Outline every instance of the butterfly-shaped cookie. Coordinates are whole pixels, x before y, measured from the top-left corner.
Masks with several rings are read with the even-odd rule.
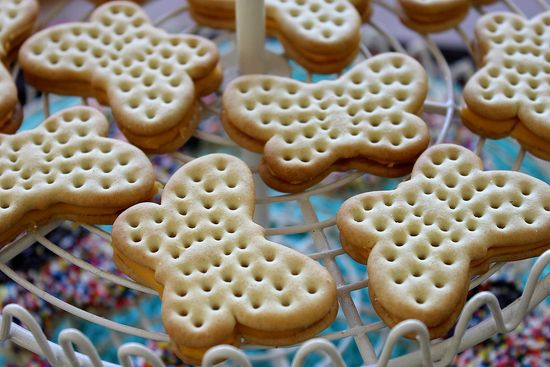
[[[427,78],[423,67],[411,57],[403,54],[389,53],[376,56],[359,64],[336,80],[308,84],[281,77],[254,75],[239,77],[229,84],[224,93],[222,120],[225,129],[231,138],[243,147],[263,154],[260,170],[261,176],[268,185],[280,191],[292,192],[301,191],[317,183],[333,171],[355,168],[380,175],[392,177],[403,175],[410,171],[415,160],[428,145],[429,135],[426,124],[417,115],[422,109],[427,90]]]
[[[468,127],[481,135],[496,138],[512,135],[528,150],[544,159],[550,160],[550,86],[546,80],[550,75],[550,12],[545,12],[529,20],[513,13],[490,13],[479,19],[476,25],[476,39],[482,62],[482,67],[467,83],[464,90],[464,98],[466,105],[462,112],[463,120]]]
[[[140,150],[125,142],[103,137],[108,133],[108,124],[104,116],[97,110],[87,107],[76,107],[64,110],[48,118],[39,127],[13,135],[0,135],[0,246],[6,243],[28,228],[47,221],[54,217],[59,217],[89,223],[112,223],[117,214],[132,205],[151,198],[154,193],[154,173],[151,163]]]
[[[494,2],[494,0],[399,0],[400,12],[400,17],[403,23],[410,28],[422,33],[439,32],[447,30],[456,26],[465,18],[471,5],[482,5]]]
[[[360,44],[360,34],[361,18],[354,6],[347,0],[301,0],[297,1],[265,0],[267,32],[278,37],[288,55],[308,70],[313,72],[324,73],[331,73],[338,72],[353,61],[357,54]],[[190,13],[197,22],[210,27],[235,28],[235,0],[188,0]],[[365,17],[369,15],[370,7],[369,0],[355,0],[357,7]]]
[[[373,305],[379,316],[391,327],[405,319],[418,319],[426,324],[433,338],[445,335],[454,323],[464,305],[471,277],[486,271],[492,261],[511,261],[536,256],[550,248],[550,186],[539,180],[519,172],[505,171],[483,171],[482,162],[475,154],[460,146],[441,144],[428,149],[417,161],[410,180],[402,183],[393,191],[374,192],[358,195],[347,200],[338,212],[337,221],[344,249],[357,261],[368,265],[368,290]]]
[[[152,26],[145,12],[137,5],[131,2],[113,1],[101,6],[94,11],[89,22],[61,24],[44,30],[30,38],[20,50],[19,60],[28,82],[41,90],[56,93],[95,97],[103,104],[110,105],[117,123],[130,142],[146,150],[157,151],[169,151],[180,147],[193,133],[198,122],[198,97],[210,93],[217,88],[221,80],[218,51],[211,41],[192,35],[172,35]]]
[[[30,35],[36,18],[38,14],[38,3],[34,0],[0,0],[0,133],[14,133],[19,127],[22,120],[22,113],[17,94],[17,90],[9,70],[9,66],[14,59],[16,52],[23,41]]]
[[[112,233],[115,261],[118,267],[139,282],[157,290],[162,296],[162,319],[178,356],[190,363],[200,363],[203,354],[209,347],[224,343],[239,345],[242,337],[248,342],[269,345],[285,345],[298,342],[316,334],[328,326],[334,319],[337,309],[336,286],[326,270],[314,260],[291,249],[266,240],[263,228],[253,222],[255,195],[252,174],[243,162],[229,155],[213,154],[195,160],[187,164],[175,173],[165,187],[160,204],[148,203],[139,204],[125,211],[114,223]]]

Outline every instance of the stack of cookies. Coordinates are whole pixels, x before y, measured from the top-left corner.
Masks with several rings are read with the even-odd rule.
[[[254,182],[248,166],[237,158],[221,154],[211,154],[188,163],[174,174],[163,190],[161,203],[141,203],[127,210],[115,220],[112,233],[115,261],[118,267],[137,281],[156,289],[162,297],[162,318],[176,354],[189,363],[200,364],[203,355],[209,347],[219,344],[240,345],[242,338],[249,343],[278,346],[293,344],[313,336],[325,329],[334,321],[338,308],[336,286],[328,271],[316,261],[290,248],[271,242],[265,238],[264,229],[252,221],[255,204]]]
[[[151,199],[155,192],[153,167],[145,154],[135,147],[120,140],[105,138],[108,132],[108,123],[104,115],[96,109],[81,106],[65,110],[49,117],[37,128],[12,135],[0,134],[0,246],[6,244],[28,228],[43,224],[53,218],[60,217],[86,223],[111,224],[119,213],[131,205]]]
[[[490,3],[495,0],[399,0],[400,12],[400,17],[403,23],[410,28],[421,33],[428,33],[445,31],[458,25],[467,15],[471,5],[477,5]]]
[[[114,1],[99,7],[92,14],[89,22],[67,23],[48,28],[32,36],[20,50],[19,61],[28,83],[43,91],[67,95],[76,95],[96,98],[100,103],[111,106],[113,114],[121,130],[129,141],[146,151],[163,152],[176,150],[190,138],[198,123],[198,98],[216,90],[221,82],[222,76],[217,48],[214,43],[204,38],[192,35],[171,35],[151,25],[147,14],[135,3]]]
[[[233,81],[224,91],[222,121],[226,131],[234,141],[246,148],[263,154],[260,169],[261,178],[272,188],[285,192],[300,192],[319,182],[333,171],[343,171],[355,169],[388,177],[398,177],[409,173],[415,160],[426,148],[429,142],[429,134],[426,124],[418,115],[422,109],[427,91],[427,76],[422,66],[414,59],[404,54],[386,53],[371,58],[359,64],[336,80],[308,84],[285,78],[260,75],[243,76]]]
[[[321,73],[333,73],[338,72],[353,61],[359,49],[360,37],[361,16],[348,0],[335,0],[331,1],[319,0],[284,1],[266,0],[266,25],[268,33],[277,36],[289,56],[309,71]],[[189,9],[194,19],[200,24],[212,27],[235,28],[235,0],[189,0]],[[364,0],[354,0],[363,15],[368,16],[370,10],[369,3]]]
[[[343,247],[348,254],[358,262],[367,264],[369,297],[374,308],[387,325],[391,326],[408,319],[418,319],[426,325],[432,338],[443,337],[454,324],[464,305],[472,276],[486,272],[490,264],[497,261],[513,261],[540,255],[550,248],[550,185],[523,173],[508,171],[484,171],[479,157],[467,149],[456,145],[439,144],[425,151],[415,164],[411,179],[401,183],[394,191],[372,192],[358,195],[347,200],[338,211],[337,222]]]
[[[479,19],[475,27],[477,47],[482,66],[468,82],[464,90],[465,105],[461,112],[465,125],[480,135],[491,138],[514,137],[526,150],[543,159],[550,160],[550,86],[546,80],[550,75],[550,12],[545,12],[530,20],[512,13],[491,13]]]
[[[16,57],[18,48],[25,39],[31,34],[34,23],[38,14],[38,3],[34,0],[0,0],[0,133],[12,133],[16,131],[20,125],[22,120],[22,112],[18,100],[16,87],[9,71],[9,65],[13,62]]]

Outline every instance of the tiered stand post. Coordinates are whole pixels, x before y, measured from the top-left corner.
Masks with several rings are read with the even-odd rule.
[[[265,70],[265,4],[264,0],[237,0],[236,5],[236,42],[240,75],[255,74],[263,74]],[[255,216],[255,221],[262,226],[267,227],[269,223],[267,205],[261,205],[256,209]],[[247,151],[245,151],[242,158],[250,165],[257,166],[260,160],[258,154]],[[257,197],[264,196],[268,193],[265,185],[260,178],[256,174],[255,178],[256,192]]]

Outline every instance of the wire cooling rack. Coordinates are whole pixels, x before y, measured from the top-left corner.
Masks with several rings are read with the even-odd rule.
[[[340,308],[338,319],[345,324],[345,328],[323,334],[300,345],[287,348],[268,349],[252,345],[243,345],[241,350],[226,345],[213,348],[205,355],[203,365],[211,366],[222,357],[246,367],[252,362],[271,360],[274,365],[286,365],[287,356],[294,352],[293,366],[301,366],[309,354],[315,351],[323,351],[327,357],[319,362],[322,366],[330,362],[340,367],[345,365],[341,355],[342,350],[354,344],[364,365],[427,366],[449,364],[457,353],[497,334],[511,331],[520,323],[525,314],[550,295],[550,274],[539,279],[550,259],[550,250],[539,257],[531,269],[522,296],[502,310],[495,296],[486,292],[477,293],[466,305],[457,324],[453,337],[430,342],[425,324],[410,319],[389,330],[381,321],[367,322],[372,311],[355,293],[367,290],[366,274],[349,277],[348,273],[353,264],[337,242],[331,241],[327,234],[336,225],[334,216],[322,220],[314,204],[315,198],[350,186],[364,175],[358,171],[335,175],[308,191],[296,194],[279,194],[260,187],[257,206],[265,216],[258,221],[268,223],[265,217],[271,205],[291,203],[299,208],[301,222],[267,228],[267,236],[309,235],[314,248],[306,252],[310,257],[321,262],[329,271],[337,283]],[[461,123],[458,117],[458,107],[461,101],[454,88],[457,78],[467,78],[474,70],[466,64],[450,66],[431,36],[416,35],[404,46],[373,17],[363,28],[363,41],[357,62],[378,52],[389,50],[415,54],[429,71],[439,74],[444,84],[445,96],[425,101],[424,112],[437,122],[431,127],[432,145],[451,140],[448,133]],[[27,280],[6,264],[30,246],[41,246],[68,262],[101,279],[133,290],[141,295],[157,295],[154,291],[130,280],[102,270],[68,252],[45,236],[64,223],[59,220],[33,230],[0,250],[0,270],[14,282],[36,296],[77,318],[85,320],[117,333],[163,342],[168,341],[167,334],[150,329],[145,319],[137,326],[124,324],[79,308],[50,294]],[[51,365],[89,366],[113,366],[117,364],[102,361],[96,348],[84,334],[75,329],[63,330],[57,342],[49,341],[32,315],[21,306],[8,304],[2,311],[0,327],[0,340],[8,340],[44,357]],[[133,367],[136,355],[155,367],[165,366],[160,358],[142,344],[126,343],[118,347],[119,365]],[[236,154],[249,156],[225,136],[198,129],[194,136],[217,149],[233,149]],[[415,334],[418,342],[417,350],[390,360],[394,346],[403,336]],[[212,100],[202,102],[202,120],[219,117],[221,88]],[[173,9],[157,18],[154,22],[159,27],[186,14],[187,6],[172,1]],[[101,238],[107,246],[110,242],[110,234],[100,227],[77,223],[72,223]],[[223,50],[235,45],[232,32],[216,32],[215,40]],[[470,321],[474,312],[485,305],[491,310],[491,316],[472,327]],[[472,280],[470,289],[474,288],[500,270],[504,264],[492,264],[487,273]],[[169,32],[201,33],[205,30],[191,22],[183,22]],[[267,54],[267,65],[285,65],[287,57],[274,51]],[[375,12],[396,12],[393,2],[374,0]],[[182,165],[195,157],[186,150],[168,154]],[[521,148],[514,160],[508,163],[513,170],[521,170],[526,154]],[[455,32],[471,54],[470,41],[467,30],[457,26]],[[498,3],[503,9],[522,14],[522,8],[509,0],[502,0]],[[230,54],[225,56],[226,79],[230,79],[235,60]],[[53,96],[42,94],[42,110],[48,117]],[[42,19],[44,25],[69,1],[62,1]],[[474,151],[479,155],[486,149],[486,140],[479,137]],[[540,7],[540,11],[550,10],[550,4],[543,0],[532,0]],[[372,342],[374,334],[386,336],[382,343],[377,346]],[[487,10],[482,7],[477,7],[472,11],[477,17]],[[309,81],[316,79],[313,75],[304,73],[304,80]],[[163,188],[165,178],[158,176],[158,187]],[[550,173],[549,162],[538,162]],[[250,169],[257,175],[258,168],[252,163]],[[283,67],[278,69],[279,73],[291,72]],[[12,74],[17,75],[19,70],[16,65]],[[82,104],[88,104],[88,100],[82,98]],[[22,326],[11,321],[16,318]],[[82,21],[90,14],[82,14]]]

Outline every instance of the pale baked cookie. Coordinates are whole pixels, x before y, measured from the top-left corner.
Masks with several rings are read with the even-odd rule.
[[[22,120],[22,114],[17,95],[17,90],[9,70],[9,66],[13,60],[17,50],[21,44],[31,33],[35,21],[38,14],[38,3],[34,0],[0,0],[0,133],[14,133],[19,127]]]
[[[479,19],[476,25],[476,40],[482,62],[481,68],[467,83],[464,90],[464,99],[466,104],[462,112],[463,121],[471,129],[480,135],[495,138],[512,135],[530,152],[544,159],[550,160],[550,86],[546,80],[550,74],[550,12],[545,12],[529,21],[522,17],[511,13],[491,13]]]
[[[156,289],[162,296],[162,318],[176,354],[186,362],[199,364],[207,349],[221,343],[240,345],[241,338],[250,343],[275,346],[293,344],[315,335],[327,327],[335,318],[338,306],[335,283],[326,270],[314,260],[291,249],[265,239],[264,229],[252,221],[255,202],[255,193],[252,174],[242,161],[229,155],[214,154],[193,160],[175,173],[165,187],[160,204],[149,203],[139,204],[125,211],[114,223],[112,234],[115,261],[118,267],[137,281]]]
[[[539,255],[550,247],[550,185],[522,173],[509,171],[483,171],[482,162],[475,154],[460,146],[443,144],[434,146],[423,153],[416,163],[410,180],[402,183],[393,191],[365,193],[348,199],[338,212],[337,221],[343,247],[355,260],[368,265],[368,289],[371,301],[379,316],[390,326],[407,319],[419,319],[427,325],[432,338],[444,336],[455,322],[463,307],[472,275],[484,273],[492,261],[511,261]]]
[[[19,60],[28,82],[41,90],[54,93],[95,97],[103,104],[110,105],[117,123],[129,141],[145,150],[154,151],[174,151],[190,138],[198,123],[198,97],[213,92],[219,85],[222,77],[217,48],[211,41],[192,35],[172,35],[152,26],[145,12],[137,5],[130,2],[113,1],[99,7],[92,13],[90,22],[61,24],[42,31],[30,38],[20,50]]]
[[[0,135],[0,244],[4,245],[22,232],[57,217],[88,223],[112,223],[117,215],[130,206],[153,197],[155,176],[151,163],[140,150],[127,143],[103,137],[108,133],[108,122],[100,111],[87,107],[74,107],[60,112],[48,118],[37,128],[12,135]]]
[[[471,5],[478,5],[489,4],[495,0],[398,0],[400,8],[400,17],[403,23],[410,28],[421,33],[441,32],[457,26],[467,15]]]
[[[422,66],[412,58],[404,54],[388,53],[376,56],[359,64],[336,80],[307,84],[281,77],[254,75],[239,77],[229,84],[224,93],[222,120],[225,129],[231,138],[243,147],[264,154],[259,172],[266,183],[279,191],[292,192],[301,191],[319,182],[331,172],[337,170],[357,169],[383,176],[394,177],[409,173],[415,160],[428,145],[429,133],[426,124],[418,115],[422,110],[427,91],[427,76]]]
[[[274,0],[266,0],[266,27],[269,34],[276,35],[283,45],[288,55],[309,71],[321,73],[333,73],[341,70],[355,59],[360,45],[360,36],[361,16],[348,0],[302,0],[296,1]],[[194,19],[200,24],[212,27],[235,28],[235,0],[188,0],[189,10]],[[363,15],[367,16],[370,9],[368,0],[354,0]]]

